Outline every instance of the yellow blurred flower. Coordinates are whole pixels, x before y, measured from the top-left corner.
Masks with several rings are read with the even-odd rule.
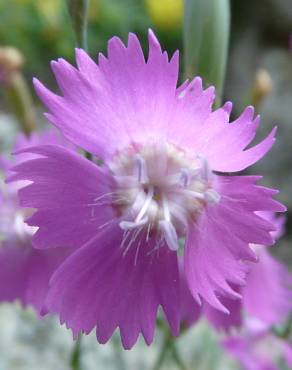
[[[16,5],[27,5],[32,3],[32,0],[15,0],[14,3],[15,1]]]
[[[56,26],[58,24],[61,11],[62,1],[60,0],[37,0],[35,3],[36,6],[40,15],[52,26]]]
[[[167,30],[172,28],[176,28],[181,25],[182,21],[183,13],[183,0],[145,0],[146,7],[149,14],[153,22],[156,26]]]

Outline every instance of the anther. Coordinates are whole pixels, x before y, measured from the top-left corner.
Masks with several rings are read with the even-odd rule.
[[[181,170],[181,174],[180,179],[183,187],[188,187],[190,183],[190,174],[188,170],[189,169],[183,168]]]
[[[136,155],[135,161],[134,172],[134,176],[136,176],[137,177],[140,184],[146,184],[149,180],[147,172],[147,165],[145,159],[140,155]]]
[[[200,160],[201,164],[201,176],[203,180],[208,181],[210,180],[212,173],[209,166],[208,161],[201,155],[197,155],[197,158]]]

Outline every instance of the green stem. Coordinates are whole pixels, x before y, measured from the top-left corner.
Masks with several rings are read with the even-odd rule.
[[[170,344],[170,348],[172,356],[176,364],[180,370],[187,370],[187,368],[183,361],[182,360],[179,354],[175,345],[175,342],[172,340]]]
[[[155,362],[153,368],[152,366],[152,370],[160,370],[161,367],[165,360],[167,353],[169,349],[170,344],[172,340],[172,337],[169,331],[165,335],[164,340],[162,345],[161,350],[158,357]]]
[[[127,370],[127,366],[124,359],[123,355],[123,351],[121,347],[120,340],[115,335],[112,340],[112,346],[113,348],[116,361],[116,368],[120,370]]]
[[[275,335],[284,340],[287,340],[290,336],[292,333],[292,314],[291,314],[288,319],[286,324],[285,327],[280,330],[281,329],[275,328],[277,327],[272,328],[272,331]]]
[[[88,50],[87,39],[88,18],[88,14],[89,0],[67,0],[67,4],[69,12],[72,22],[72,26],[74,30],[76,36],[77,46],[82,48],[87,51]]]
[[[170,331],[163,328],[165,333],[163,344],[161,348],[161,350],[157,359],[152,369],[153,370],[160,370],[166,358],[168,352],[170,352],[174,361],[179,369],[182,370],[187,370],[186,366],[183,362],[179,354],[175,345],[175,338],[171,335]]]
[[[87,29],[88,31],[88,16],[89,0],[67,0],[67,5],[69,13],[71,18],[73,30],[74,30],[76,39],[77,46],[88,52]],[[88,152],[85,152],[85,156],[88,160],[92,160],[92,154]]]
[[[28,135],[35,130],[36,126],[36,119],[35,112],[29,88],[21,72],[14,72],[10,79],[6,89],[7,97],[11,106],[11,107],[18,119],[19,124],[23,132]]]
[[[71,357],[70,362],[70,366],[72,370],[81,370],[81,335],[79,335],[79,336],[75,343]]]

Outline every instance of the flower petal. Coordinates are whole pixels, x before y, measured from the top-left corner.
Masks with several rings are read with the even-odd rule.
[[[231,107],[231,103],[227,103],[222,107],[212,112],[211,110],[214,97],[214,91],[210,88],[204,91],[200,87],[198,79],[194,79],[192,88],[189,83],[183,91],[180,87],[176,97],[175,106],[169,126],[168,138],[176,144],[187,148],[196,155],[201,155],[207,160],[212,170],[222,172],[236,172],[244,169],[261,159],[271,148],[275,140],[276,127],[260,144],[248,149],[245,148],[252,142],[256,134],[256,131],[259,125],[259,116],[253,118],[254,112],[253,107],[247,107],[239,118],[233,122],[229,122]]]
[[[49,288],[49,281],[53,273],[71,252],[68,248],[53,249],[46,251],[40,251],[33,249],[29,242],[27,245],[19,244],[5,243],[0,247],[0,301],[13,301],[17,299],[25,306],[31,305],[40,313],[47,293]]]
[[[233,328],[239,328],[242,324],[242,301],[237,299],[232,299],[224,297],[221,297],[220,300],[224,306],[229,312],[229,314],[224,313],[216,309],[215,309],[206,302],[204,303],[203,308],[203,314],[214,328],[219,331],[224,330],[222,331],[229,332]]]
[[[62,59],[52,63],[52,67],[63,96],[56,95],[43,86],[38,80],[34,80],[36,90],[40,98],[49,110],[48,119],[58,127],[66,137],[74,143],[103,159],[113,154],[115,150],[129,145],[130,141],[138,141],[143,138],[146,130],[155,139],[161,130],[160,124],[169,118],[171,103],[174,99],[178,74],[178,58],[177,54],[169,61],[166,53],[162,52],[159,44],[152,31],[149,31],[149,55],[147,61],[144,59],[140,44],[135,35],[130,34],[127,48],[118,37],[112,38],[108,44],[108,59],[101,55],[99,59],[99,66],[95,66],[88,56],[78,49],[76,55],[79,70],[75,68]]]
[[[187,280],[190,290],[195,298],[203,297],[210,305],[224,312],[229,312],[220,301],[218,296],[225,296],[233,299],[241,297],[229,284],[243,285],[249,267],[242,261],[255,261],[256,258],[249,245],[251,243],[257,243],[267,245],[274,243],[270,233],[275,230],[275,226],[255,213],[265,206],[264,197],[269,202],[271,195],[262,187],[255,185],[253,177],[222,177],[217,185],[221,200],[217,205],[209,205],[201,215],[196,224],[191,224],[187,238],[184,259]],[[245,184],[244,199],[242,197],[243,190],[240,184]]]
[[[292,276],[286,268],[266,251],[264,246],[262,246],[259,252],[259,263],[253,266],[248,276],[247,284],[243,290],[243,304],[246,311],[250,316],[255,317],[268,325],[279,324],[285,320],[292,309]]]
[[[48,311],[59,313],[62,322],[72,329],[75,336],[82,331],[87,333],[96,327],[98,341],[104,343],[109,339],[115,329],[119,327],[124,348],[129,349],[134,345],[141,331],[148,344],[152,343],[158,306],[162,306],[174,335],[178,335],[179,319],[179,287],[178,270],[176,253],[169,250],[166,246],[160,247],[158,251],[154,251],[156,241],[152,237],[147,244],[145,234],[133,241],[126,254],[122,245],[123,233],[117,222],[78,250],[65,262],[53,276],[47,302]]]
[[[201,307],[197,301],[195,300],[190,291],[186,280],[184,268],[183,263],[183,258],[179,258],[179,262],[180,284],[180,314],[182,323],[188,327],[192,325],[197,322],[200,317],[201,313]]]
[[[101,227],[114,219],[113,211],[110,205],[112,200],[111,177],[105,170],[71,150],[59,146],[47,145],[26,149],[22,151],[36,154],[42,157],[22,163],[13,168],[14,174],[9,177],[8,181],[28,180],[34,182],[18,191],[21,206],[38,209],[28,221],[28,225],[40,227],[33,237],[33,242],[37,248],[64,247],[78,247],[98,233]]]

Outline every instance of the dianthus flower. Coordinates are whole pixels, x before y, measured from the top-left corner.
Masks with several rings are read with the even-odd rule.
[[[42,157],[17,166],[11,180],[29,180],[34,182],[19,192],[21,205],[37,209],[27,224],[39,227],[33,238],[36,248],[46,248],[70,246],[77,249],[60,267],[51,279],[45,310],[59,314],[62,322],[72,329],[75,336],[80,332],[88,333],[95,328],[98,341],[104,343],[109,339],[115,329],[119,327],[124,348],[131,348],[141,332],[148,344],[153,340],[157,309],[161,305],[174,335],[178,335],[180,319],[180,284],[177,254],[183,252],[185,277],[191,294],[198,302],[204,300],[217,309],[228,312],[217,296],[241,297],[230,285],[244,283],[246,272],[245,260],[255,260],[256,256],[248,244],[253,243],[268,245],[274,243],[270,233],[274,228],[273,224],[254,212],[259,211],[284,211],[284,207],[271,197],[278,192],[255,184],[260,177],[252,176],[229,176],[230,173],[240,171],[256,162],[266,154],[274,142],[275,129],[259,145],[246,149],[255,136],[259,122],[250,106],[233,122],[229,123],[231,102],[213,112],[214,88],[203,89],[201,79],[197,78],[177,88],[178,72],[178,52],[169,60],[152,31],[149,31],[149,54],[146,61],[139,42],[135,34],[130,34],[126,47],[117,36],[108,43],[108,59],[100,53],[98,65],[81,49],[76,50],[77,69],[62,59],[52,62],[52,68],[63,95],[55,95],[38,81],[34,81],[37,93],[49,110],[47,118],[60,129],[67,139],[97,157],[102,163],[101,167],[66,148],[51,145],[34,147],[27,150]],[[179,252],[181,240],[185,246]]]
[[[37,228],[27,225],[23,220],[31,213],[28,209],[24,209],[19,206],[17,196],[17,190],[27,184],[22,182],[5,185],[1,180],[0,198],[0,301],[10,301],[19,300],[24,306],[31,305],[40,313],[49,287],[49,281],[52,274],[60,264],[69,254],[70,250],[66,248],[52,249],[43,251],[33,248],[31,239]],[[59,134],[48,131],[39,136],[34,133],[29,139],[23,135],[19,135],[16,141],[15,148],[17,151],[33,145],[46,144],[63,144],[64,140],[61,139]],[[15,161],[10,161],[1,156],[0,161],[0,169],[2,173],[2,178],[10,172],[12,166],[15,165]],[[37,157],[34,155],[28,154],[24,154],[17,157],[17,163]]]
[[[242,300],[232,300],[228,298],[224,298],[224,302],[226,306],[230,311],[230,315],[226,315],[214,309],[207,304],[203,310],[204,314],[217,329],[223,329],[227,331],[233,327],[240,327],[244,324],[245,317],[255,319],[268,327],[275,325],[282,324],[292,312],[292,275],[285,266],[274,257],[270,253],[266,247],[262,245],[250,245],[259,258],[257,264],[250,264],[245,287],[234,287],[242,296]],[[275,223],[276,231],[271,234],[276,240],[282,236],[284,229],[284,217],[275,217],[275,215],[268,213],[261,213],[261,216]]]
[[[266,246],[260,245],[250,245],[258,257],[258,263],[248,263],[249,270],[247,276],[245,286],[232,286],[236,291],[241,294],[242,298],[241,300],[230,299],[229,297],[222,297],[221,301],[229,311],[228,315],[215,309],[206,302],[200,307],[196,301],[192,296],[185,281],[183,267],[180,268],[181,292],[181,319],[188,327],[197,321],[199,317],[205,317],[218,331],[222,330],[226,332],[230,332],[232,328],[239,328],[244,326],[246,318],[256,320],[263,325],[268,327],[281,324],[287,319],[292,310],[292,275],[285,266],[269,253]],[[277,240],[283,235],[285,217],[276,217],[273,213],[262,212],[261,215],[275,224],[276,230],[270,234]]]
[[[278,370],[291,368],[292,364],[292,344],[270,332],[267,328],[257,321],[249,321],[246,325],[242,334],[233,336],[226,339],[221,343],[228,353],[236,359],[243,370]]]

